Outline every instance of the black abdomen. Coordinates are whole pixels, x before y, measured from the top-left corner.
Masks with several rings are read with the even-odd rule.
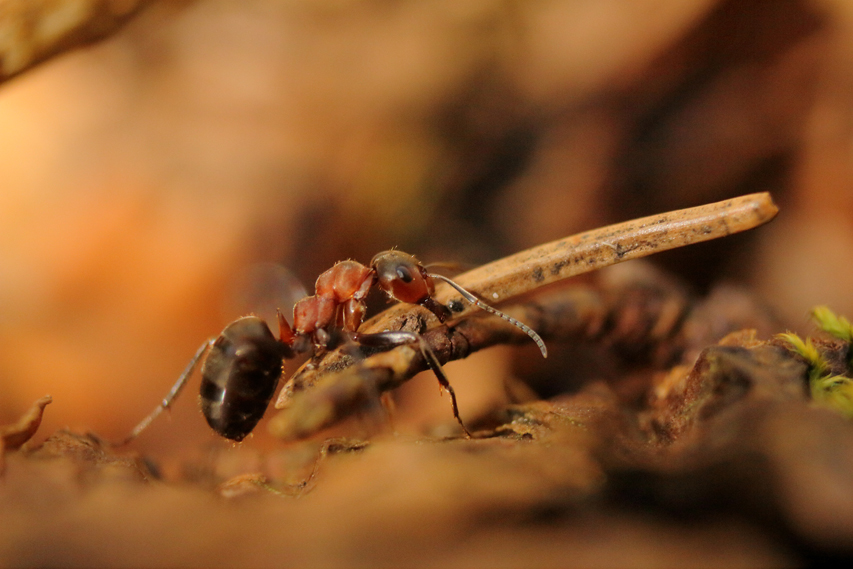
[[[264,414],[280,378],[284,346],[277,341],[264,321],[254,316],[248,316],[239,319],[228,325],[210,349],[201,372],[202,378],[200,393],[201,410],[210,426],[222,436],[239,442],[250,433]]]

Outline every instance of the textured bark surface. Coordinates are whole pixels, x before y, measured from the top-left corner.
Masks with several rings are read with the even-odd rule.
[[[184,462],[180,474],[165,476],[139,453],[112,451],[93,436],[59,430],[38,446],[7,452],[8,467],[0,488],[1,556],[6,565],[100,564],[211,565],[296,563],[310,565],[467,565],[530,566],[655,563],[714,565],[781,565],[849,556],[853,522],[849,489],[853,473],[853,425],[840,414],[810,402],[806,386],[808,366],[790,350],[757,337],[755,329],[775,326],[773,318],[755,301],[742,300],[737,322],[722,323],[714,297],[695,300],[657,272],[627,264],[619,277],[555,293],[534,305],[549,343],[569,340],[606,347],[607,359],[624,361],[624,371],[611,381],[591,381],[572,394],[494,408],[476,420],[474,437],[396,434],[374,405],[361,410],[374,421],[372,437],[363,439],[366,419],[343,428],[351,437],[338,439],[323,431],[310,440],[261,453],[246,446],[221,445]],[[711,327],[750,324],[754,329],[729,333],[719,344],[705,347],[691,365],[683,359],[700,348],[685,330]],[[32,416],[2,433],[31,432]],[[828,341],[823,348],[829,355],[847,347]],[[464,322],[474,331],[491,327],[475,320]],[[506,329],[502,340],[527,336]],[[314,410],[324,407],[322,397],[310,401]],[[352,374],[362,388],[370,377]],[[361,403],[378,397],[367,389]],[[39,541],[26,538],[38,527]],[[732,305],[733,291],[721,295]]]

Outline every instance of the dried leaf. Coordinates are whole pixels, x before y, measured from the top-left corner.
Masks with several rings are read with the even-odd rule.
[[[0,474],[2,474],[4,467],[4,455],[6,450],[16,450],[32,438],[40,425],[45,407],[52,402],[52,397],[48,395],[36,401],[33,405],[21,418],[17,423],[10,425],[0,427]]]

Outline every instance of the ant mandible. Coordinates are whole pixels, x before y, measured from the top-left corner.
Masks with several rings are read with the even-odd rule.
[[[366,314],[366,295],[376,285],[396,301],[424,306],[443,323],[450,317],[451,311],[433,298],[436,279],[445,282],[454,288],[469,302],[508,321],[525,332],[536,342],[543,356],[547,358],[547,350],[541,337],[526,325],[481,301],[447,277],[430,273],[413,255],[390,249],[374,256],[369,267],[352,260],[340,261],[317,278],[314,294],[297,301],[293,310],[293,327],[278,311],[279,339],[275,338],[265,321],[255,316],[242,317],[227,325],[219,336],[202,344],[182,374],[158,407],[132,430],[131,434],[119,444],[127,444],[137,436],[164,410],[169,407],[185,385],[199,362],[204,357],[201,373],[200,401],[202,413],[212,429],[225,438],[239,442],[250,433],[265,413],[282,373],[282,361],[314,349],[328,350],[343,334],[344,340],[363,346],[388,349],[401,345],[417,345],[444,390],[450,394],[454,416],[466,435],[471,436],[460,418],[455,394],[435,355],[420,335],[413,332],[391,331],[368,334],[357,332]]]

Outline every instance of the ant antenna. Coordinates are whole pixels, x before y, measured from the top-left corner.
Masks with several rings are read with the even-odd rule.
[[[438,274],[428,274],[431,278],[440,280],[447,283],[455,289],[469,302],[486,311],[498,316],[514,325],[526,333],[538,346],[542,354],[543,358],[547,358],[547,349],[541,337],[535,331],[525,324],[519,321],[491,306],[478,299],[472,294],[450,279]]]

